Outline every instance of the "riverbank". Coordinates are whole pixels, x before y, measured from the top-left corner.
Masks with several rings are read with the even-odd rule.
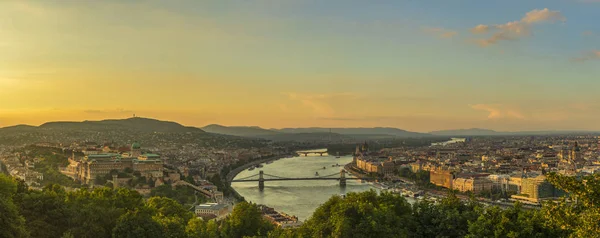
[[[347,172],[353,175],[354,177],[367,180],[376,180],[378,179],[369,176],[358,171],[358,169],[354,167],[353,163],[349,163],[345,165],[344,168]]]
[[[264,163],[277,160],[284,158],[290,155],[280,155],[276,156],[272,156],[262,159],[250,162],[232,170],[227,174],[226,179],[226,180],[230,184],[233,179],[238,174],[242,171],[247,169],[253,166]]]
[[[241,172],[251,167],[255,166],[259,164],[266,163],[272,161],[278,160],[290,155],[279,155],[275,156],[272,156],[262,159],[250,162],[232,170],[227,174],[226,179],[226,186],[230,187],[234,198],[243,201],[244,197],[239,194],[235,189],[231,187],[231,182],[235,176]]]

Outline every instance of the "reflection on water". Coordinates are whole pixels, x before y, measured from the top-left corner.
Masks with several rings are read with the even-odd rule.
[[[265,187],[263,192],[259,191],[257,182],[233,183],[232,187],[248,201],[269,206],[274,208],[279,211],[298,216],[302,220],[309,218],[317,207],[328,200],[331,196],[336,195],[345,194],[349,192],[360,192],[375,189],[367,183],[362,183],[355,180],[348,180],[346,188],[341,188],[337,180],[313,180],[309,181],[265,181]],[[345,164],[352,162],[352,156],[346,156],[338,158],[334,156],[317,156],[286,158],[274,162],[270,164],[264,164],[264,168],[258,168],[251,171],[246,170],[237,175],[235,179],[244,178],[256,174],[261,170],[266,174],[289,178],[314,177],[316,171],[321,176],[333,174],[338,174]]]

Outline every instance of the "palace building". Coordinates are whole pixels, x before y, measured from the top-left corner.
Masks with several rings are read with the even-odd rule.
[[[113,170],[122,171],[128,168],[140,172],[142,176],[148,177],[162,177],[163,173],[163,162],[159,155],[153,154],[142,154],[140,145],[137,142],[131,145],[131,152],[122,154],[113,153],[97,154],[90,154],[85,156],[81,159],[75,159],[75,156],[69,159],[70,164],[64,169],[61,171],[66,175],[85,184],[92,184],[95,178],[99,176],[103,177],[108,174]]]

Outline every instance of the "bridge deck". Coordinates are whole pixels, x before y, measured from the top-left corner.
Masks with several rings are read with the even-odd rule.
[[[281,178],[267,179],[262,180],[264,181],[281,181],[308,180],[340,180],[339,176],[338,178]],[[230,182],[257,182],[260,180],[258,179],[252,179],[248,180],[233,180]],[[353,178],[344,178],[347,180],[361,180],[361,178],[355,178],[351,177]],[[372,179],[368,179],[362,178],[362,180],[374,180]]]

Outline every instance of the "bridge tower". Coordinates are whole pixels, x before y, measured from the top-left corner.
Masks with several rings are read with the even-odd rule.
[[[345,187],[346,185],[346,178],[345,176],[346,172],[343,168],[340,173],[340,187]]]
[[[262,191],[264,190],[264,176],[263,178],[264,173],[261,169],[259,172],[259,190]]]

